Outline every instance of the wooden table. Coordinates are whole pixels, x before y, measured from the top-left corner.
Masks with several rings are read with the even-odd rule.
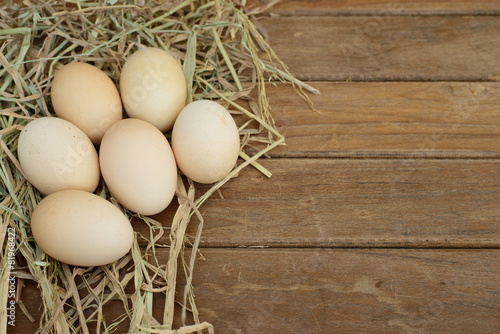
[[[194,284],[200,318],[213,324],[217,333],[500,333],[500,72],[500,0],[455,1],[377,0],[341,1],[319,0],[301,1],[283,0],[268,11],[259,21],[272,46],[294,75],[320,90],[321,95],[311,96],[316,112],[288,86],[268,84],[268,93],[278,128],[285,135],[287,145],[271,151],[270,158],[260,162],[274,174],[269,180],[253,168],[248,168],[222,188],[223,199],[215,195],[201,208],[205,221],[201,253],[205,257],[197,261]],[[23,290],[23,299],[35,316],[40,310],[33,284]],[[31,333],[35,327],[18,318],[16,333]],[[160,220],[169,221],[173,209],[159,216]]]

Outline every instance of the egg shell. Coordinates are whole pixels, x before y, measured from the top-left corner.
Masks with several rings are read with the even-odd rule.
[[[172,131],[172,147],[179,169],[188,177],[194,181],[207,184],[217,182],[226,176],[233,168],[238,158],[240,145],[238,129],[231,115],[224,107],[213,101],[207,100],[200,100],[188,104],[179,114]]]
[[[43,251],[55,259],[70,265],[81,266],[98,266],[112,263],[128,253],[131,248],[134,238],[134,233],[128,218],[115,206],[104,198],[87,192],[76,190],[64,190],[49,195],[40,201],[33,211],[31,219],[31,228],[34,239]]]
[[[102,175],[105,182],[113,196],[123,205],[130,210],[145,215],[152,215],[163,211],[171,202],[175,193],[177,182],[177,169],[174,157],[169,143],[165,136],[156,127],[145,121],[137,119],[129,118],[117,122],[107,131],[102,140],[100,148],[99,157]]]
[[[94,146],[85,133],[73,124],[57,117],[45,117],[32,120],[24,127],[19,136],[17,152],[20,164],[26,179],[41,192],[47,195],[57,191],[68,189],[74,189],[93,192],[96,188],[100,180],[100,173],[98,155]]]
[[[183,71],[179,63],[167,52],[159,48],[149,47],[137,51],[130,56],[126,61],[122,69],[120,77],[120,91],[125,111],[130,117],[144,120],[156,126],[161,132],[165,132],[171,129],[177,116],[185,105],[187,93],[186,82]]]
[[[51,99],[54,110],[57,116],[71,122],[84,131],[94,144],[98,144],[107,129],[112,124],[122,118],[123,112],[120,96],[116,86],[106,73],[94,66],[86,63],[77,62],[65,65],[56,73],[52,82],[51,93]]]

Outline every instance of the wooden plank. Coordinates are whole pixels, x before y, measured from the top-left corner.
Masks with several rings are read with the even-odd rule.
[[[498,140],[500,132],[500,83],[478,82],[351,82],[347,83],[323,82],[313,82],[313,86],[322,92],[318,95],[309,96],[318,112],[312,111],[308,104],[287,85],[268,85],[267,90],[277,127],[286,139],[286,146],[281,146],[271,151],[270,155],[274,157],[310,157],[314,158],[381,157],[496,158],[500,157],[500,146]]]
[[[238,178],[231,180],[221,189],[222,199],[215,193],[200,209],[205,221],[202,240],[203,247],[228,247],[251,246],[280,247],[491,247],[500,247],[500,180],[498,176],[500,161],[496,160],[370,159],[271,159],[261,161],[274,175],[269,180],[253,168],[244,169]],[[154,217],[165,227],[169,227],[175,210],[174,206]],[[134,228],[143,235],[149,236],[145,224],[134,222]],[[197,219],[193,219],[187,233],[196,234]],[[198,197],[209,187],[197,185]]]
[[[496,0],[481,0],[477,1],[469,0],[456,1],[448,0],[427,0],[423,1],[411,0],[398,0],[392,1],[370,0],[343,0],[339,1],[323,0],[308,1],[294,0],[281,0],[273,6],[267,12],[273,15],[290,16],[306,16],[347,15],[498,15],[500,12],[500,1]],[[260,8],[270,3],[270,0],[247,0],[249,9]]]
[[[260,22],[269,39],[270,44],[278,55],[288,66],[293,75],[303,80],[356,81],[419,81],[424,80],[443,81],[487,81],[500,79],[500,67],[500,20],[493,16],[380,16],[344,17],[277,17],[263,18]]]
[[[195,270],[194,288],[201,320],[213,323],[216,333],[401,333],[499,333],[500,327],[500,250],[411,250],[405,249],[383,250],[355,250],[305,249],[267,250],[203,249],[204,260],[198,260]]]
[[[400,249],[214,249],[202,249],[204,260],[198,259],[195,267],[194,290],[201,320],[211,322],[215,327],[216,333],[322,333],[345,332],[368,333],[476,333],[478,328],[483,333],[500,332],[500,250],[422,250]],[[24,302],[37,321],[33,324],[26,320],[18,309],[16,327],[9,327],[9,333],[16,334],[35,333],[40,315],[40,299],[36,297],[35,285],[29,282],[29,288],[24,290]],[[123,306],[118,302],[104,308],[104,315],[108,320],[123,312]],[[155,318],[161,320],[164,298],[157,293],[154,299]],[[183,280],[179,275],[177,301],[182,302]],[[165,261],[169,250],[159,249],[157,255],[160,261]],[[126,332],[128,324],[126,319],[118,328],[119,333]],[[180,313],[177,313],[175,329],[181,326]],[[96,330],[89,324],[92,334]]]

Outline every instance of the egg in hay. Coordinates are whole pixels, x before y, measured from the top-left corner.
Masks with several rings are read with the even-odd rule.
[[[94,146],[85,133],[73,124],[57,117],[41,117],[33,120],[26,125],[20,133],[17,150],[19,160],[23,173],[27,180],[41,192],[47,195],[60,190],[74,189],[92,192],[96,189],[100,179],[100,175],[98,155]]]
[[[138,119],[129,118],[118,121],[110,127],[104,136],[100,146],[99,159],[102,176],[112,195],[124,206],[130,210],[143,215],[152,215],[163,211],[170,203],[174,196],[177,183],[177,166],[170,145],[163,133],[148,122]]]
[[[54,110],[57,116],[71,122],[77,126],[90,138],[93,143],[98,144],[109,126],[118,120],[122,118],[123,111],[120,96],[118,90],[112,80],[103,71],[92,65],[86,63],[76,62],[65,65],[56,73],[52,82],[51,93],[51,99]]]
[[[174,125],[172,132],[172,147],[179,169],[188,177],[194,181],[201,183],[214,183],[225,177],[233,168],[239,155],[240,145],[238,129],[230,113],[222,106],[214,101],[206,100],[200,100],[188,104],[180,113]]]
[[[156,126],[161,132],[165,132],[171,129],[177,116],[185,105],[187,90],[185,77],[182,69],[179,63],[167,52],[161,49],[153,47],[148,47],[137,51],[127,58],[120,75],[120,91],[125,111],[130,117],[144,120]]]
[[[74,266],[98,266],[112,263],[128,253],[131,248],[134,238],[133,229],[127,217],[115,206],[110,202],[103,198],[94,194],[78,190],[63,190],[49,195],[39,202],[32,213],[31,222],[31,228],[34,239],[43,251],[57,260]]]

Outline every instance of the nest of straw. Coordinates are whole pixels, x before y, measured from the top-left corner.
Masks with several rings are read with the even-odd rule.
[[[285,141],[274,125],[266,92],[266,81],[274,80],[290,83],[307,99],[302,89],[316,91],[293,77],[270,48],[258,27],[256,16],[267,8],[246,8],[244,0],[131,1],[103,0],[94,1],[26,0],[0,6],[0,152],[1,164],[0,243],[2,250],[0,257],[0,303],[7,306],[9,278],[14,275],[17,280],[17,306],[32,322],[36,321],[19,298],[23,280],[31,280],[37,283],[42,302],[38,333],[64,333],[113,332],[119,328],[127,328],[128,332],[171,333],[213,332],[212,325],[200,320],[196,307],[192,284],[193,272],[204,219],[197,211],[207,199],[244,168],[251,165],[268,177],[272,174],[258,163],[257,159]],[[35,244],[30,229],[30,214],[43,196],[25,180],[17,156],[17,142],[20,131],[31,120],[38,117],[54,117],[49,94],[53,74],[65,64],[74,61],[88,62],[103,70],[117,83],[121,68],[127,56],[143,46],[163,47],[181,63],[188,85],[188,102],[200,99],[215,99],[244,120],[241,124],[241,159],[233,171],[202,194],[195,194],[194,182],[179,175],[176,196],[179,204],[172,222],[159,222],[150,217],[138,216],[121,208],[127,216],[142,220],[151,229],[147,245],[139,247],[137,236],[130,253],[115,263],[106,266],[86,268],[68,266],[49,257]],[[169,233],[169,257],[167,263],[161,263],[156,256],[158,241],[164,233]],[[112,300],[124,309],[120,316],[110,319],[103,311]],[[153,298],[165,300],[163,316],[157,319],[153,317]],[[175,302],[182,305],[180,320],[183,326],[178,329],[173,328]],[[176,286],[178,267],[182,268],[186,283],[183,290]],[[0,332],[5,332],[8,325],[7,313],[2,309],[0,313]],[[193,238],[186,237],[186,227],[197,222],[196,234]],[[114,201],[101,184],[100,195]],[[192,249],[190,257],[183,253],[187,244]],[[174,299],[177,290],[183,291],[180,301]],[[15,266],[11,263],[13,246],[15,250]],[[188,312],[192,323],[187,324]]]

